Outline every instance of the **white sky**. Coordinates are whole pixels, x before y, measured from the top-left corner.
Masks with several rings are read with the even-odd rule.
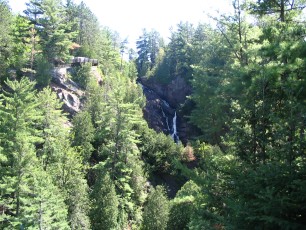
[[[198,22],[207,22],[206,12],[211,14],[217,10],[221,12],[227,11],[230,7],[232,0],[83,0],[86,4],[98,18],[102,26],[107,26],[113,30],[117,31],[123,39],[127,37],[131,47],[135,41],[142,33],[142,29],[146,28],[149,30],[153,28],[156,30],[165,38],[170,36],[169,28],[174,27],[181,21],[187,21],[197,25]],[[14,12],[22,12],[25,8],[25,2],[29,2],[26,0],[9,0],[9,4]],[[76,4],[82,0],[75,0]]]

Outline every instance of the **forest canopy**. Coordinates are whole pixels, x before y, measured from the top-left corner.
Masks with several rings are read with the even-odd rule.
[[[158,28],[150,30],[144,29],[136,43],[136,51],[128,49],[128,41],[110,29],[100,25],[97,18],[84,2],[53,0],[28,0],[24,14],[14,14],[6,0],[0,1],[0,229],[192,229],[306,229],[306,104],[306,35],[305,0],[262,0],[254,1],[232,0],[233,12],[212,17],[213,24],[181,22],[173,29],[168,43],[159,35]],[[153,129],[148,124],[143,115],[147,101],[138,79],[145,79],[161,87],[169,86],[179,78],[191,92],[182,103],[175,108],[179,116],[187,120],[188,136],[187,141],[174,141],[171,136]],[[59,89],[58,73],[64,69],[64,74],[60,76],[71,85],[64,89],[77,93],[81,105],[79,110],[70,113],[67,109],[63,90]],[[89,63],[71,66],[71,57],[85,57],[98,60],[99,66],[93,66]],[[130,57],[124,58],[125,52]]]

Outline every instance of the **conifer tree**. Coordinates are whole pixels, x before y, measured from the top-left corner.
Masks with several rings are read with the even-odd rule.
[[[94,139],[94,132],[95,130],[92,123],[90,114],[86,111],[82,111],[80,112],[74,116],[72,123],[73,123],[73,130],[72,128],[73,136],[73,140],[72,144],[75,146],[78,146],[82,149],[80,149],[84,162],[88,162],[89,159],[94,148],[93,149],[92,143]]]
[[[40,103],[39,107],[43,115],[43,119],[39,126],[42,131],[42,137],[43,139],[42,148],[37,150],[39,159],[41,162],[44,169],[50,174],[54,184],[59,187],[62,194],[64,194],[64,200],[67,206],[68,212],[68,220],[72,229],[84,228],[86,229],[90,228],[90,223],[88,215],[89,209],[88,186],[85,180],[84,169],[82,165],[83,159],[79,152],[72,148],[70,143],[69,130],[67,126],[68,119],[62,112],[61,108],[62,104],[57,98],[55,93],[49,88],[44,88],[39,94],[38,96]]]
[[[147,203],[144,209],[143,218],[142,229],[145,230],[163,230],[167,229],[167,224],[169,216],[169,202],[166,196],[164,188],[160,186],[158,186],[150,192],[147,199]]]
[[[169,44],[169,59],[170,73],[172,77],[177,76],[181,76],[186,78],[187,79],[191,78],[191,72],[192,74],[191,67],[191,58],[190,53],[191,41],[194,31],[193,25],[187,22],[183,23],[184,22],[180,22],[177,26],[178,28],[176,32],[172,32],[171,37],[171,41]]]
[[[11,41],[11,26],[13,19],[12,12],[11,14],[10,10],[6,0],[1,0],[0,3],[0,55],[0,82],[4,82],[5,78],[7,69],[8,68],[10,63],[8,61],[11,54],[11,50],[12,46]]]
[[[12,25],[12,40],[14,41],[12,49],[11,61],[11,65],[18,70],[22,68],[22,67],[29,66],[32,70],[33,64],[31,63],[34,56],[34,51],[33,42],[35,41],[33,37],[35,32],[34,31],[33,27],[30,25],[30,21],[25,17],[20,15],[16,15],[18,16],[15,16]]]
[[[99,230],[105,229],[109,230],[110,229],[117,229],[118,225],[117,224],[118,220],[119,208],[118,210],[119,202],[118,197],[117,197],[114,184],[110,177],[108,173],[99,169],[97,169],[101,171],[97,175],[96,182],[94,186],[93,190],[91,194],[93,207],[92,207],[90,216],[91,216],[92,225],[93,229]]]
[[[34,88],[34,83],[23,77],[19,82],[7,80],[6,82],[7,88],[0,96],[2,100],[0,107],[1,118],[0,123],[0,131],[2,152],[1,163],[1,175],[0,179],[1,189],[1,205],[7,210],[8,215],[3,217],[2,222],[5,226],[7,225],[15,227],[22,225],[21,219],[24,214],[24,209],[25,203],[30,195],[29,188],[32,177],[31,172],[35,167],[35,144],[41,142],[35,125],[41,118],[38,108],[38,104],[36,100]]]
[[[28,7],[25,12],[28,16],[30,21],[34,24],[36,28],[40,37],[39,45],[43,52],[43,56],[52,64],[55,59],[59,61],[65,61],[69,54],[69,48],[72,42],[72,39],[74,35],[70,30],[70,24],[65,21],[66,16],[64,8],[60,0],[32,0],[28,3]]]
[[[23,225],[24,228],[43,229],[69,229],[68,218],[68,209],[65,203],[63,194],[57,186],[53,183],[51,176],[47,174],[37,162],[37,169],[32,171],[33,179],[33,185],[31,186],[32,190],[33,198],[27,201],[27,206],[25,210]]]
[[[69,145],[68,138],[68,129],[64,125],[68,122],[67,117],[64,116],[61,109],[62,104],[57,97],[55,93],[51,91],[51,89],[47,87],[42,90],[38,95],[38,98],[40,102],[39,108],[42,113],[43,117],[42,121],[39,128],[41,129],[43,141],[42,148],[38,150],[38,155],[42,162],[45,168],[50,164],[57,162],[59,160],[60,156],[64,154],[63,150]]]

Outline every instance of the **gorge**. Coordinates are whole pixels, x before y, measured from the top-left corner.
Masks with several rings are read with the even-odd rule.
[[[163,85],[156,81],[152,78],[140,77],[137,82],[141,85],[144,94],[146,98],[146,105],[143,111],[145,120],[148,122],[149,127],[154,129],[155,131],[164,133],[171,136],[175,142],[181,141],[184,145],[192,138],[194,130],[192,126],[188,122],[186,118],[184,113],[181,112],[181,107],[184,102],[191,91],[190,86],[186,83],[184,79],[180,77],[174,78],[169,84]]]
[[[143,111],[144,113],[144,117],[148,123],[150,127],[158,132],[162,132],[167,135],[171,135],[176,143],[179,139],[177,131],[177,119],[176,110],[170,106],[168,102],[160,97],[156,92],[140,83],[138,83],[142,86],[143,92],[147,100],[146,106]]]

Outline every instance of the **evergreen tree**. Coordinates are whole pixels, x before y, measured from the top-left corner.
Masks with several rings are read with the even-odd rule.
[[[80,112],[74,116],[72,123],[73,123],[73,130],[72,128],[73,136],[73,145],[76,146],[80,146],[80,150],[85,163],[88,161],[94,148],[93,149],[92,143],[94,139],[94,132],[95,130],[92,124],[91,118],[90,114],[86,111],[82,111]]]
[[[34,178],[33,185],[31,186],[32,190],[33,198],[27,201],[27,209],[26,207],[22,223],[24,228],[35,229],[70,229],[68,223],[67,218],[68,210],[66,205],[64,202],[64,197],[58,187],[54,185],[51,176],[46,173],[41,167],[31,172]]]
[[[299,10],[303,10],[306,6],[306,5],[305,1],[301,0],[295,1],[285,0],[281,0],[271,1],[265,0],[263,1],[256,1],[256,3],[251,4],[251,8],[253,12],[254,13],[262,16],[265,15],[273,14],[277,14],[278,19],[282,22],[284,22],[288,19],[288,15],[293,11]]]
[[[158,32],[154,30],[147,32],[145,28],[143,31],[143,35],[139,37],[139,38],[136,43],[138,56],[136,60],[137,69],[138,69],[139,76],[144,76],[155,66],[157,57],[159,50],[161,40],[160,36]]]
[[[7,76],[7,70],[10,64],[9,59],[10,58],[12,45],[11,40],[11,34],[10,36],[11,30],[11,26],[13,19],[12,12],[11,14],[10,10],[6,0],[1,0],[0,3],[0,55],[0,70],[1,68],[0,75],[0,82],[2,82],[5,80],[5,76]]]
[[[141,221],[141,206],[144,201],[145,193],[145,189],[144,185],[145,177],[143,170],[139,151],[136,144],[139,136],[137,132],[138,127],[142,125],[141,112],[139,105],[143,105],[143,96],[139,98],[140,94],[136,82],[132,83],[128,77],[124,76],[117,72],[116,78],[112,77],[108,77],[103,83],[102,87],[99,87],[96,82],[90,82],[89,87],[90,93],[85,106],[90,115],[95,127],[95,138],[93,144],[96,151],[93,152],[93,158],[99,161],[98,165],[105,171],[108,171],[111,179],[115,185],[116,193],[120,194],[119,205],[118,224],[119,228],[123,228],[128,225],[132,225],[139,226]]]
[[[40,46],[43,52],[43,57],[44,55],[51,64],[55,59],[59,61],[65,61],[69,54],[69,48],[71,44],[71,41],[74,35],[70,30],[70,24],[65,21],[66,16],[64,7],[62,5],[60,0],[31,0],[27,5],[27,9],[25,12],[28,16],[30,21],[34,24],[37,30],[40,37]]]
[[[62,126],[68,122],[67,118],[62,114],[61,108],[62,104],[56,96],[56,94],[52,92],[50,88],[45,88],[39,93],[38,98],[40,102],[41,102],[39,106],[40,110],[42,113],[43,119],[40,125],[40,129],[42,130],[42,137],[44,141],[42,145],[42,148],[38,150],[38,155],[42,162],[42,163],[46,169],[49,164],[56,163],[59,159],[64,153],[64,150],[68,144],[68,129]]]
[[[189,229],[188,226],[192,219],[193,219],[195,210],[195,199],[201,192],[200,187],[196,185],[193,181],[187,181],[183,186],[177,193],[174,199],[170,201],[170,205],[169,218],[168,222],[167,229],[174,229]]]
[[[142,229],[145,230],[162,230],[167,229],[167,225],[169,213],[169,202],[166,196],[164,188],[160,186],[157,186],[156,189],[152,189],[152,190],[149,194],[147,199],[147,203],[144,209]]]
[[[143,33],[143,35],[139,37],[139,38],[136,43],[138,56],[136,60],[136,62],[138,73],[140,76],[144,76],[145,75],[147,70],[148,70],[149,56],[149,43],[148,34],[146,30],[144,28]]]
[[[35,78],[37,83],[37,86],[40,88],[46,87],[50,84],[52,76],[52,65],[43,54],[37,54],[33,59],[33,66],[35,74]]]
[[[0,105],[1,120],[0,121],[0,131],[2,152],[1,155],[1,175],[0,179],[1,191],[1,205],[7,211],[6,215],[2,216],[2,224],[8,228],[13,227],[22,226],[22,217],[24,217],[24,212],[27,200],[30,196],[30,182],[32,178],[31,172],[35,166],[35,148],[34,144],[39,143],[40,139],[35,125],[41,118],[38,108],[38,104],[36,100],[34,88],[34,83],[23,77],[19,82],[6,80],[7,90],[0,95],[2,102]]]
[[[12,38],[14,42],[12,51],[11,60],[11,65],[18,70],[19,70],[23,67],[28,66],[32,69],[33,65],[31,62],[32,62],[32,55],[34,55],[33,44],[33,27],[31,27],[29,20],[22,16],[18,15],[14,17],[14,20],[12,24]]]
[[[187,79],[191,78],[191,72],[192,74],[191,67],[191,58],[190,53],[191,49],[191,41],[194,31],[193,25],[187,22],[186,23],[180,22],[177,26],[178,28],[176,32],[172,32],[171,36],[171,40],[168,46],[169,46],[169,55],[170,75],[173,77],[178,75],[186,78]]]
[[[224,83],[227,77],[223,72],[226,67],[226,60],[230,55],[226,49],[222,45],[222,36],[215,30],[204,25],[199,25],[196,31],[192,42],[193,44],[193,49],[194,59],[198,58],[198,63],[193,64],[193,76],[192,85],[194,90],[190,98],[196,104],[195,108],[191,111],[190,121],[202,130],[202,138],[207,142],[214,144],[221,144],[221,137],[224,133],[226,129],[225,122],[226,122],[228,107],[228,101],[225,94]],[[205,36],[205,40],[201,39]]]
[[[106,173],[100,169],[100,173],[97,174],[97,178],[93,190],[91,194],[93,207],[92,207],[90,216],[91,216],[92,225],[93,229],[101,230],[104,229],[117,229],[117,224],[119,211],[118,208],[119,202],[116,193],[114,184],[110,177],[108,173]]]
[[[70,223],[70,227],[73,229],[86,228],[84,229],[90,228],[90,223],[88,215],[89,209],[88,186],[86,182],[82,164],[83,160],[83,156],[80,156],[80,153],[71,148],[69,134],[69,130],[66,126],[68,121],[62,112],[61,107],[62,105],[56,97],[56,94],[52,92],[50,88],[45,88],[39,93],[38,98],[41,100],[40,109],[43,115],[43,119],[40,125],[43,141],[42,148],[37,151],[40,160],[46,172],[50,173],[53,183],[59,187],[68,209],[68,219]]]

